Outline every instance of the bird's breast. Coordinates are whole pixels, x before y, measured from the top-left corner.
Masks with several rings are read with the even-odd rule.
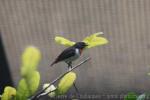
[[[79,49],[75,49],[75,53],[77,56],[81,56],[79,55],[81,54]]]
[[[65,62],[68,62],[73,61],[79,58],[80,57],[80,53],[79,49],[75,49],[75,55],[65,60]]]

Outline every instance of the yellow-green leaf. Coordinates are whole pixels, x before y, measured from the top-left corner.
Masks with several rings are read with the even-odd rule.
[[[31,93],[31,95],[35,93],[39,86],[40,82],[40,75],[38,71],[33,71],[35,72],[32,72],[31,76],[26,79],[28,86],[29,89]]]
[[[31,75],[30,73],[31,76],[23,78],[19,83],[19,85],[17,91],[17,98],[21,100],[27,100],[25,99],[35,93],[38,88],[40,81],[40,76],[39,72],[35,71],[33,71]]]
[[[17,100],[27,100],[27,97],[29,97],[30,93],[28,86],[25,79],[21,79],[18,86],[17,91],[17,98],[16,96]]]
[[[22,63],[21,74],[24,76],[28,75],[28,73],[29,73],[36,69],[38,64],[39,64],[39,62],[41,58],[41,54],[39,50],[37,48],[30,46],[31,47],[27,47],[24,52],[22,56]]]
[[[76,43],[65,38],[60,36],[56,36],[55,39],[56,42],[63,45],[68,46],[72,46]]]
[[[12,87],[8,86],[6,88],[5,86],[4,93],[3,92],[2,96],[1,100],[12,100],[12,99],[16,94],[16,89]]]
[[[87,36],[87,37],[83,39],[83,43],[84,42],[88,44],[88,47],[87,48],[95,47],[96,46],[103,45],[108,43],[108,40],[106,38],[98,36],[104,33],[102,32],[98,32],[93,34],[89,36]],[[68,46],[72,46],[76,43],[65,38],[64,37],[56,36],[55,39],[56,42],[63,45]]]
[[[37,48],[30,46],[31,47],[27,47],[23,53],[22,56],[22,62],[21,73],[23,77],[20,81],[17,89],[17,97],[16,95],[17,100],[25,100],[30,96],[35,93],[35,92],[38,88],[40,80],[40,75],[38,71],[36,71],[38,65],[41,58],[41,54],[40,52]]]
[[[72,86],[74,82],[76,79],[76,74],[74,72],[70,72],[64,76],[60,81],[58,85],[58,87],[56,91],[56,95],[62,95],[66,93]]]
[[[95,33],[85,38],[83,41],[84,42],[88,44],[88,47],[87,48],[95,47],[95,46],[107,44],[108,42],[108,40],[107,39],[103,37],[99,37],[99,35],[104,34],[101,32],[97,32],[99,33]]]

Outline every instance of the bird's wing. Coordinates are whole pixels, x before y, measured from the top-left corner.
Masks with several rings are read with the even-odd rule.
[[[66,49],[57,57],[56,62],[62,61],[67,59],[75,55],[75,49],[71,47],[67,49]]]

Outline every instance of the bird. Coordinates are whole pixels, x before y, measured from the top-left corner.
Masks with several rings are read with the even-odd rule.
[[[87,43],[83,42],[77,42],[72,46],[67,48],[60,53],[56,59],[52,62],[50,66],[52,66],[57,63],[61,62],[65,62],[68,66],[68,68],[72,68],[72,62],[77,59],[79,58],[82,53],[82,51],[89,45]]]

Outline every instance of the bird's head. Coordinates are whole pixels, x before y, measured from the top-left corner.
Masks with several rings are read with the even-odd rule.
[[[79,49],[83,49],[88,46],[85,42],[76,42],[74,46],[74,47]]]

